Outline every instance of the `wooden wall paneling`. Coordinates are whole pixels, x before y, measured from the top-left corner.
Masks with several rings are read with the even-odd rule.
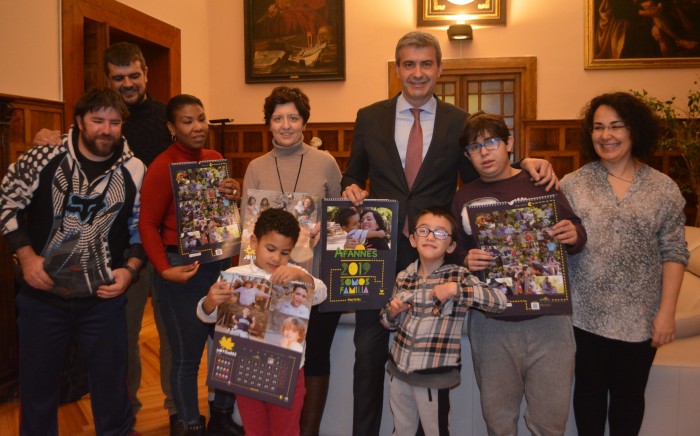
[[[36,132],[44,127],[61,131],[64,121],[64,103],[6,95],[0,95],[0,179],[3,177],[9,164],[14,162],[25,151],[31,148],[31,142]],[[3,238],[0,237],[0,289],[4,290],[0,294],[0,400],[11,396],[17,381],[18,371],[17,338],[15,303],[15,294],[14,263],[11,259],[11,253]]]
[[[581,164],[580,154],[579,125],[578,120],[524,120],[523,138],[519,141],[515,139],[520,145],[521,155],[525,157],[533,157],[547,159],[553,166],[556,174],[560,177],[579,168]]]
[[[231,176],[242,183],[245,172],[250,161],[266,153],[272,149],[272,137],[267,126],[263,124],[251,124],[241,125],[231,124],[224,127],[224,141],[221,145],[221,125],[209,125],[209,147],[220,152],[230,162]],[[319,137],[322,141],[321,150],[327,151],[337,159],[341,172],[345,170],[350,153],[352,141],[354,123],[308,123],[304,132],[305,143],[309,143],[312,137]]]

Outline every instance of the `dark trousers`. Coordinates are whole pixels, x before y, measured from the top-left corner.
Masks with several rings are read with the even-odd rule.
[[[170,377],[172,393],[179,419],[186,424],[191,425],[199,423],[198,388],[198,374],[203,351],[208,337],[213,331],[213,324],[205,324],[196,316],[196,308],[200,299],[206,295],[210,287],[218,278],[221,271],[230,265],[230,259],[202,264],[196,275],[185,284],[179,284],[167,281],[158,274],[154,274],[154,285],[171,348],[172,364]],[[217,390],[214,401],[216,407],[222,409],[232,407],[236,397]],[[182,259],[168,252],[171,265],[175,266],[182,263]]]
[[[330,375],[330,352],[335,333],[341,316],[341,312],[318,312],[318,306],[312,306],[308,326],[308,330],[306,338],[305,360],[304,369],[305,375],[309,377],[322,376],[326,376]]]
[[[360,436],[374,436],[379,434],[382,415],[385,366],[388,356],[389,331],[380,324],[379,315],[380,310],[358,310],[355,315],[356,319],[354,342],[356,350],[355,355],[353,390],[353,435]],[[397,273],[403,270],[417,258],[417,253],[405,236],[399,235],[396,269]]]
[[[124,435],[129,432],[133,418],[128,394],[126,374],[127,368],[125,303],[127,298],[123,295],[112,299],[101,300],[91,305],[80,302],[65,301],[60,307],[19,293],[17,297],[19,336],[21,418],[20,431],[22,436],[49,436],[58,434],[57,416],[59,397],[59,382],[69,337],[74,334],[87,366],[91,403],[95,427],[97,435]]]
[[[610,436],[638,435],[643,420],[645,405],[644,395],[650,370],[656,351],[651,345],[651,340],[638,343],[633,343],[605,338],[574,327],[577,350],[575,366],[574,411],[579,436],[603,436],[607,417],[610,429]]]

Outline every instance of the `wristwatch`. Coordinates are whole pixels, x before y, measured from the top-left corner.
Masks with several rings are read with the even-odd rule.
[[[131,275],[132,283],[133,283],[138,280],[139,276],[139,272],[135,269],[127,264],[122,267],[127,270]]]

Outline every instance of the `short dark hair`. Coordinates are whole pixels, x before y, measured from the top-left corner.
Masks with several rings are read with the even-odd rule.
[[[83,118],[86,113],[108,108],[112,108],[122,116],[122,121],[125,121],[129,114],[127,107],[119,94],[115,91],[109,88],[93,88],[79,98],[75,106],[74,117],[77,125],[77,117]]]
[[[355,209],[351,207],[341,209],[338,213],[337,218],[339,224],[343,227],[347,225],[348,221],[352,216],[357,215],[360,213]]]
[[[308,296],[308,288],[306,284],[299,282],[297,282],[292,285],[292,291],[293,291],[297,288],[299,288],[304,289],[307,293]]]
[[[588,160],[600,160],[593,145],[592,133],[594,114],[599,107],[605,105],[613,109],[621,119],[629,131],[632,144],[631,155],[640,158],[645,158],[649,156],[655,151],[660,136],[660,124],[657,116],[643,101],[628,92],[617,92],[603,94],[593,98],[582,110],[581,131],[581,155]]]
[[[429,47],[433,47],[436,52],[437,65],[440,66],[442,61],[442,53],[439,41],[435,36],[429,33],[421,31],[412,31],[401,37],[397,43],[395,51],[395,60],[397,67],[400,65],[400,52],[402,48],[409,46],[418,48]]]
[[[166,117],[169,122],[175,124],[175,112],[184,106],[189,105],[197,105],[204,109],[203,104],[200,99],[194,96],[187,94],[182,94],[174,96],[170,99],[167,105],[166,112]]]
[[[143,72],[147,67],[145,59],[139,46],[135,44],[127,42],[120,42],[111,45],[105,50],[103,58],[103,66],[105,75],[109,78],[109,69],[108,64],[112,64],[118,66],[129,66],[132,62],[139,61]]]
[[[299,223],[292,214],[281,209],[270,208],[260,213],[254,227],[254,234],[259,241],[267,233],[275,232],[292,239],[295,245],[298,239],[300,231]]]
[[[271,118],[277,106],[293,102],[303,120],[303,123],[306,124],[310,116],[310,104],[308,96],[298,88],[291,88],[287,86],[279,86],[274,88],[269,96],[265,100],[263,109],[264,113],[265,124],[269,127]]]
[[[412,221],[412,226],[410,230],[411,234],[416,229],[419,219],[424,216],[429,214],[447,219],[450,225],[449,231],[452,236],[452,240],[455,241],[457,236],[458,230],[458,224],[456,219],[452,213],[447,208],[436,206],[425,208],[418,212],[414,217]]]
[[[468,145],[476,140],[478,136],[488,133],[507,142],[510,135],[510,131],[501,115],[492,113],[487,113],[483,111],[479,111],[468,117],[465,123],[463,131],[460,137],[459,145],[462,150]]]

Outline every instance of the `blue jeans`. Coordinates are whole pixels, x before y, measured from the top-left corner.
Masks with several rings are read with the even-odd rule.
[[[170,377],[172,393],[179,419],[190,426],[199,423],[198,390],[198,372],[204,348],[208,337],[213,331],[213,324],[205,324],[196,316],[196,308],[200,299],[207,295],[209,288],[218,278],[220,272],[230,266],[230,259],[200,265],[199,272],[185,284],[179,284],[167,281],[158,274],[154,274],[154,285],[172,353],[172,365]],[[217,392],[214,402],[215,406],[222,409],[232,407],[235,400],[234,395]],[[170,264],[176,266],[192,263],[187,259],[182,259],[173,253],[168,253]]]
[[[24,436],[49,436],[58,434],[57,413],[58,409],[60,377],[69,336],[74,333],[87,366],[93,415],[97,435],[126,435],[131,428],[133,417],[127,389],[127,334],[124,307],[127,298],[123,295],[112,299],[87,300],[79,299],[74,301],[57,298],[55,304],[20,293],[17,297],[19,337],[21,418],[20,433]]]

